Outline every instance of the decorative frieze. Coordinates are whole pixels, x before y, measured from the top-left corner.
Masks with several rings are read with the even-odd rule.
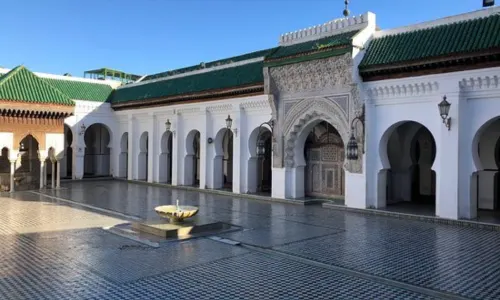
[[[267,109],[269,108],[269,104],[268,99],[264,99],[260,100],[246,101],[240,104],[240,107],[245,110],[254,110]]]
[[[367,89],[367,93],[370,99],[384,99],[398,97],[402,97],[419,96],[428,95],[436,93],[439,89],[439,85],[437,81],[432,82],[426,82],[406,84],[396,85],[392,85],[380,86]]]
[[[459,83],[461,90],[466,91],[472,91],[479,90],[492,89],[499,88],[500,84],[500,81],[499,76],[496,75],[494,76],[474,77],[462,79]]]
[[[281,94],[285,94],[328,89],[342,88],[351,84],[352,80],[352,58],[350,52],[340,56],[330,57],[325,59],[315,60],[275,67],[270,68],[270,76],[269,80],[276,86],[276,90]]]
[[[232,110],[233,108],[232,104],[221,104],[217,105],[206,106],[206,111],[210,112],[211,113],[217,113],[228,112]]]

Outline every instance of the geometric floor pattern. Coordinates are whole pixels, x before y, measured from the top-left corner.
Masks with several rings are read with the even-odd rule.
[[[429,290],[450,293],[472,299],[500,299],[500,232],[359,214],[325,209],[315,206],[305,206],[260,201],[113,181],[64,183],[65,189],[43,191],[52,198],[27,192],[19,192],[0,199],[0,299],[286,299],[432,299],[425,295],[405,289],[398,285],[389,285],[373,280],[306,262],[313,261],[411,285]],[[101,227],[127,222],[123,215],[137,216],[146,219],[154,217],[154,206],[174,203],[178,199],[184,205],[198,205],[201,215],[238,226],[245,230],[227,233],[220,236],[254,246],[273,250],[265,252],[225,244],[204,238],[164,244],[156,249],[110,233]],[[304,259],[294,259],[272,253],[276,251]],[[52,197],[58,197],[71,201],[59,202]],[[101,208],[93,211],[89,206]]]

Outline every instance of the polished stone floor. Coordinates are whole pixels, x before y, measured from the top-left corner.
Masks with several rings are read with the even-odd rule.
[[[3,194],[0,201],[0,299],[280,299],[500,299],[500,232],[368,215],[325,209],[318,206],[305,206],[261,201],[108,180],[64,183],[63,189]],[[200,215],[238,226],[242,229],[219,236],[243,243],[238,246],[221,243],[206,237],[162,244],[154,248],[111,233],[104,228],[138,219],[150,219],[156,217],[153,208],[158,205],[174,203],[176,198],[183,204],[200,206]]]

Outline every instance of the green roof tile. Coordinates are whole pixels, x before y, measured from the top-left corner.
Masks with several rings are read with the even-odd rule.
[[[74,100],[83,100],[101,102],[106,102],[113,90],[112,87],[106,84],[86,82],[60,79],[44,78],[44,80],[65,94],[70,98]]]
[[[295,44],[288,46],[280,46],[278,49],[267,56],[266,59],[270,60],[275,59],[279,59],[287,57],[294,56],[301,54],[305,54],[328,48],[334,48],[342,46],[350,46],[352,43],[352,38],[360,31],[351,31],[332,36],[326,37],[316,40]]]
[[[65,94],[31,72],[23,66],[18,66],[0,78],[0,100],[18,101],[41,104],[74,105],[74,102]]]
[[[462,21],[450,24],[442,25],[431,28],[418,30],[392,35],[386,36],[372,40],[362,61],[358,67],[361,71],[371,67],[419,61],[452,55],[472,53],[496,48],[500,48],[500,15],[496,14],[487,17]]]
[[[129,101],[156,98],[169,97],[178,95],[194,93],[218,89],[223,89],[262,83],[263,79],[263,62],[257,62],[248,64],[191,75],[169,79],[127,87],[116,89],[111,98],[111,103],[120,103]]]
[[[197,70],[228,64],[261,57],[264,57],[272,52],[278,48],[277,47],[253,52],[237,56],[205,63],[204,67],[200,64],[188,67],[183,68],[150,75],[146,76],[142,81],[144,81],[166,77],[185,73]]]

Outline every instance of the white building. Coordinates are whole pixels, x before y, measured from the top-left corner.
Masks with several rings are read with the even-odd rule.
[[[500,163],[500,86],[500,8],[492,8],[406,27],[377,31],[375,14],[371,13],[335,20],[324,24],[282,35],[277,47],[172,71],[142,77],[133,83],[117,87],[119,83],[42,74],[38,77],[109,86],[115,90],[102,102],[105,92],[93,97],[87,84],[85,96],[71,95],[75,103],[74,115],[65,120],[65,146],[58,150],[61,175],[79,179],[88,176],[106,176],[211,189],[228,189],[235,193],[266,193],[275,198],[296,199],[307,197],[344,199],[346,206],[358,208],[383,208],[392,203],[424,203],[435,207],[435,215],[451,219],[476,217],[478,209],[500,210],[498,167]],[[437,107],[445,97],[451,105],[444,122]],[[345,155],[350,140],[358,149],[358,155],[349,160]],[[15,142],[9,141],[3,147],[16,150]]]

